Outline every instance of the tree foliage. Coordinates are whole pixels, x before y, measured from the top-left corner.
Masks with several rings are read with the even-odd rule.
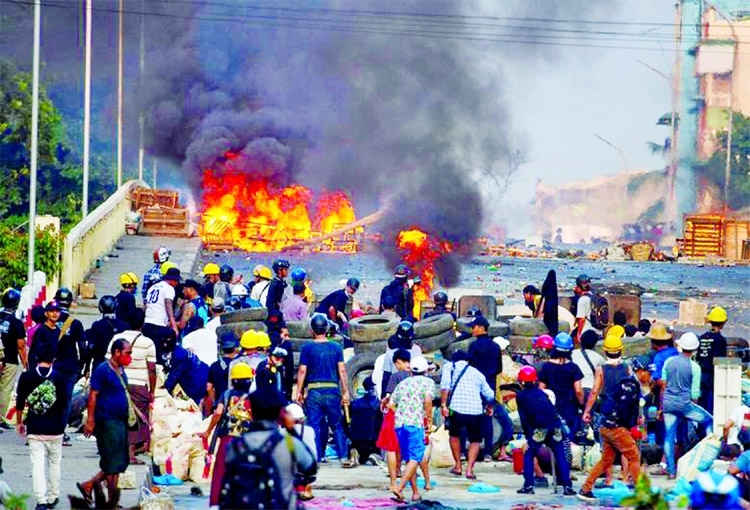
[[[750,207],[750,118],[735,111],[733,118],[731,166],[729,194],[729,207],[734,210]],[[715,185],[720,189],[724,189],[726,157],[727,133],[721,133],[718,137],[718,146],[722,148],[714,153],[708,161],[696,165],[695,170],[697,175],[705,177],[711,183]]]

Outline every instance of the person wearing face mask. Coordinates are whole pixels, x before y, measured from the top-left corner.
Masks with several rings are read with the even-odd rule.
[[[110,359],[98,366],[92,373],[90,384],[90,394],[88,402],[88,418],[83,430],[86,437],[95,435],[100,459],[100,471],[90,480],[76,484],[87,503],[92,504],[94,487],[106,481],[108,490],[108,508],[117,508],[120,492],[117,487],[119,475],[125,472],[129,464],[130,455],[128,443],[128,424],[130,400],[127,388],[127,376],[124,370],[131,363],[132,349],[131,344],[122,338],[112,342]]]
[[[285,361],[289,354],[286,349],[279,346],[274,348],[267,359],[259,365],[256,371],[254,382],[257,387],[268,386],[273,388],[282,395],[291,395],[291,387],[287,388],[285,385],[287,379],[285,375]]]

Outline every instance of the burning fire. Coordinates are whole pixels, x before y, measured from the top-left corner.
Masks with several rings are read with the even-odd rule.
[[[434,286],[436,275],[435,262],[445,254],[453,250],[450,243],[446,241],[441,241],[414,227],[413,229],[399,232],[396,240],[403,262],[415,273],[414,298],[414,316],[419,320],[422,303],[430,298],[430,293]]]
[[[241,172],[229,172],[217,177],[211,169],[203,173],[204,207],[201,224],[201,237],[207,245],[231,245],[249,252],[261,252],[278,251],[304,241],[328,234],[356,220],[353,205],[344,191],[323,192],[317,199],[314,216],[310,217],[314,199],[312,191],[301,185],[279,187],[263,179],[258,179]],[[324,249],[340,251],[357,251],[356,240],[347,238],[343,241],[330,238],[321,244]]]

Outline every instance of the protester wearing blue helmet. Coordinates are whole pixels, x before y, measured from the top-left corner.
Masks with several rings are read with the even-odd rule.
[[[301,267],[296,267],[291,271],[290,276],[291,282],[292,284],[299,283],[304,283],[307,275],[305,269]]]
[[[579,412],[584,402],[584,393],[582,384],[583,374],[578,366],[571,359],[574,343],[572,337],[567,333],[558,333],[554,340],[550,360],[542,365],[539,375],[539,387],[552,390],[556,398],[556,408],[570,430],[570,434],[574,434],[581,429]]]

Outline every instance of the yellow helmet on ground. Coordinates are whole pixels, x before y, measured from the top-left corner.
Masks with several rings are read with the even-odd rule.
[[[622,337],[609,335],[604,339],[603,346],[603,350],[606,352],[617,352],[622,351],[623,347]]]
[[[728,314],[727,314],[726,310],[721,307],[713,307],[707,317],[707,321],[714,323],[723,323],[727,322],[728,318]]]
[[[219,275],[220,273],[220,269],[218,265],[214,263],[209,263],[204,266],[203,270],[203,274],[208,276],[209,275]]]
[[[121,274],[120,279],[120,284],[124,286],[125,285],[137,285],[139,281],[137,275],[132,272],[129,272]]]
[[[169,261],[162,263],[160,270],[162,275],[166,275],[167,271],[171,268],[178,268],[178,266],[174,263],[170,261]]]
[[[253,370],[247,363],[241,362],[236,364],[231,368],[230,377],[232,380],[241,379],[252,379],[254,376]]]

